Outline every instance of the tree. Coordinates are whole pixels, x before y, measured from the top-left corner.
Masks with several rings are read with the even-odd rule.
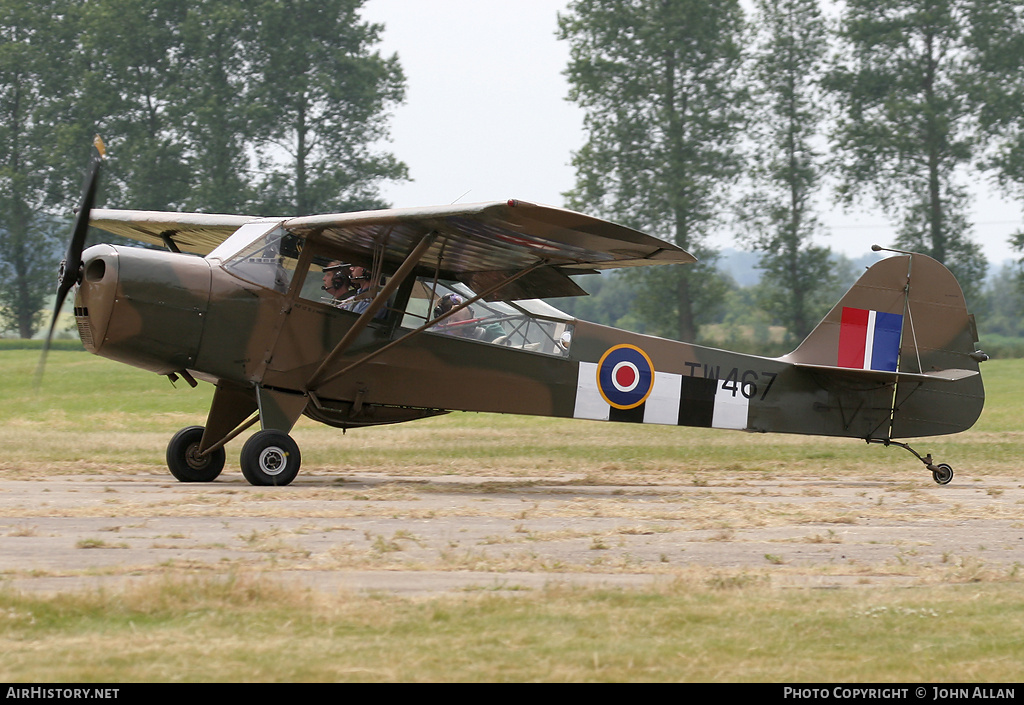
[[[969,296],[974,296],[987,268],[979,246],[971,240],[967,211],[969,200],[963,175],[978,153],[975,97],[978,77],[971,65],[974,52],[968,32],[974,7],[972,0],[848,0],[839,35],[843,54],[830,74],[829,85],[841,109],[834,137],[838,168],[843,180],[841,194],[848,204],[867,193],[887,214],[901,219],[896,246],[929,254],[953,269]]]
[[[758,40],[752,60],[752,94],[755,119],[748,136],[754,138],[755,158],[750,174],[754,191],[742,203],[743,219],[748,228],[747,243],[764,253],[759,266],[764,270],[761,305],[787,328],[788,337],[802,340],[811,330],[831,302],[823,302],[821,294],[834,276],[829,249],[812,244],[821,227],[813,209],[813,199],[820,189],[824,173],[823,157],[813,148],[825,115],[820,86],[822,64],[828,47],[828,32],[816,0],[757,0],[754,26],[758,28]]]
[[[407,179],[407,167],[388,153],[376,151],[377,144],[388,137],[388,111],[404,99],[404,76],[396,55],[386,59],[373,49],[383,27],[362,21],[358,13],[364,0],[265,0],[258,7],[259,29],[251,58],[257,75],[253,98],[260,108],[262,168],[269,174],[263,185],[262,205],[267,214],[294,215],[383,207],[377,191],[381,181]]]
[[[61,48],[54,20],[59,3],[0,0],[0,314],[24,338],[30,338],[39,327],[45,299],[55,286],[56,272],[54,261],[59,246],[54,224],[48,213],[49,133],[45,118],[50,108],[53,76],[60,71]]]
[[[1019,283],[1020,274],[1016,266],[1009,264],[1004,264],[990,279],[979,304],[977,313],[980,324],[980,331],[983,336],[993,334],[1010,337],[1024,337],[1024,318],[1020,315],[1024,307],[1024,290]]]
[[[191,175],[191,187],[184,201],[184,209],[218,213],[242,213],[252,207],[255,187],[250,154],[255,144],[253,108],[252,104],[253,78],[246,51],[255,37],[255,30],[247,20],[246,3],[235,0],[193,0],[181,22],[181,73],[185,89],[178,99],[175,119],[185,148],[185,159]]]
[[[111,157],[105,183],[105,204],[142,209],[264,213],[285,215],[381,206],[376,187],[384,179],[406,178],[406,168],[389,154],[375,152],[376,143],[387,137],[387,109],[404,98],[404,79],[396,57],[384,59],[372,51],[382,27],[359,21],[358,12],[363,0],[263,0],[259,2],[199,0],[97,0],[74,4],[73,20],[80,36],[75,69],[82,81],[64,101],[77,126],[107,135]]]
[[[989,142],[981,164],[995,175],[997,181],[1003,190],[1019,199],[1024,195],[1024,115],[1020,107],[1024,101],[1024,4],[1019,0],[975,0],[971,5],[969,41],[974,51],[972,67],[981,79],[975,84],[975,104],[979,107],[978,116],[983,133]],[[1024,231],[1011,237],[1011,244],[1024,255]]]
[[[571,58],[567,70],[571,99],[584,108],[587,142],[572,158],[577,171],[576,187],[567,195],[570,207],[591,211],[671,241],[703,259],[713,259],[705,238],[722,217],[729,185],[737,179],[740,163],[737,149],[744,95],[740,86],[742,13],[737,0],[576,0],[559,19],[559,38],[570,43]],[[650,268],[634,274],[640,302],[659,317],[655,327],[660,334],[694,340],[702,312],[707,309],[711,267],[706,263],[692,267]]]
[[[558,298],[548,300],[553,306],[574,317],[591,322],[614,327],[628,327],[634,322],[631,314],[636,293],[629,285],[621,270],[612,270],[603,273],[587,274],[573,279],[588,292],[588,296]]]
[[[62,140],[67,148],[83,142],[94,131],[104,135],[110,148],[110,159],[104,184],[104,200],[107,205],[144,209],[219,212],[246,212],[253,206],[255,177],[252,163],[256,142],[252,97],[254,79],[248,51],[253,50],[257,19],[242,0],[194,0],[186,4],[174,0],[93,0],[88,3],[73,3],[75,11],[68,20],[79,36],[73,71],[80,79],[64,100],[66,114],[75,116]]]
[[[147,210],[175,210],[183,207],[190,191],[193,173],[187,161],[181,126],[182,106],[192,88],[184,84],[181,30],[188,4],[172,0],[97,0],[77,5],[75,18],[80,34],[79,58],[80,88],[67,96],[68,111],[76,115],[76,128],[86,134],[97,132],[105,136],[111,156],[103,190],[108,204]]]

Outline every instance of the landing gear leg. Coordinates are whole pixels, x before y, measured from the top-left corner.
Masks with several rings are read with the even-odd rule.
[[[952,479],[954,474],[951,466],[945,463],[934,464],[933,459],[930,453],[923,457],[908,444],[893,441],[889,439],[877,439],[869,438],[865,441],[870,444],[875,443],[887,446],[893,445],[904,449],[910,452],[919,460],[931,471],[934,481],[940,485],[947,485]]]

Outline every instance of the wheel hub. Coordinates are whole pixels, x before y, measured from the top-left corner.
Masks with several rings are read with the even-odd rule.
[[[288,460],[287,455],[282,449],[275,447],[271,447],[263,450],[259,456],[260,469],[268,475],[275,476],[279,475],[287,468]]]
[[[196,470],[203,470],[210,462],[210,457],[202,455],[199,450],[199,444],[197,443],[190,446],[185,453],[185,458],[188,466]]]

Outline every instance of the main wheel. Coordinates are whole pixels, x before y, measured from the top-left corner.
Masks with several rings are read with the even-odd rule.
[[[183,429],[173,436],[167,447],[166,461],[171,474],[180,482],[210,482],[217,478],[222,471],[225,463],[225,451],[221,448],[204,456],[199,454],[200,443],[204,433],[204,426],[192,426]]]
[[[932,471],[934,481],[940,485],[947,485],[952,479],[954,474],[950,465],[943,463],[935,466],[937,468]]]
[[[301,462],[301,457],[298,446],[290,436],[283,432],[275,430],[263,430],[256,433],[245,443],[241,452],[240,463],[243,475],[250,484],[258,486],[282,486],[290,484],[298,474]]]

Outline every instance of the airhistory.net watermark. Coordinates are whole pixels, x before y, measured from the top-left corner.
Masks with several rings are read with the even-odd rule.
[[[96,699],[114,699],[118,697],[119,688],[70,688],[48,687],[19,687],[9,686],[6,690],[6,698],[31,699],[58,699],[73,700]]]

